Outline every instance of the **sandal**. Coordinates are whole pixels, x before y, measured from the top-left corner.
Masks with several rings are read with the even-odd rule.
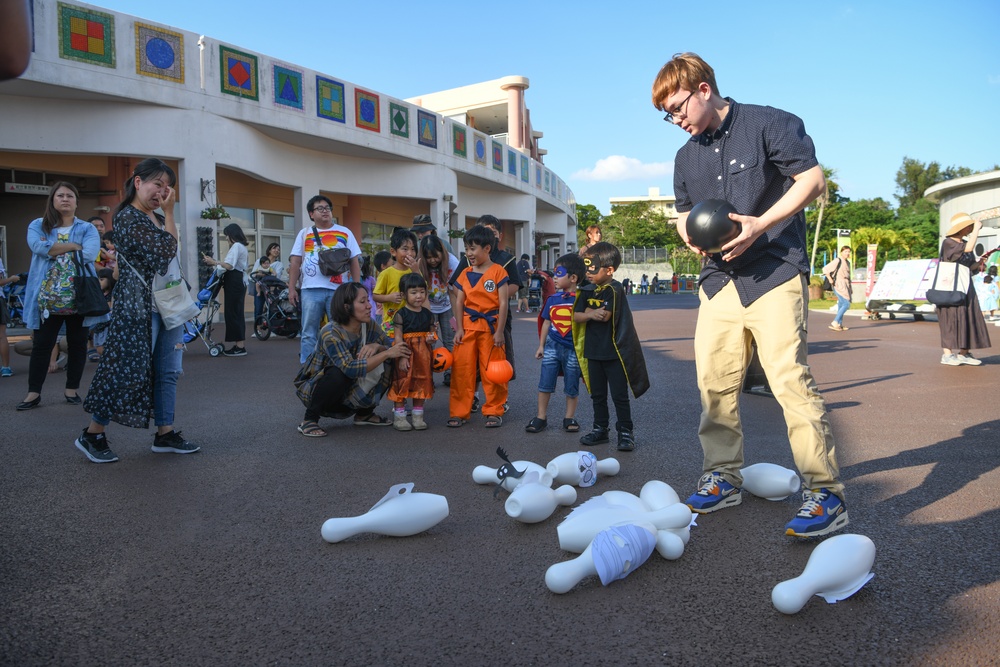
[[[486,417],[485,426],[487,428],[497,428],[502,426],[503,421],[501,416],[495,415],[491,415]]]
[[[318,423],[315,421],[304,421],[297,428],[298,432],[307,437],[324,437],[328,435],[326,431],[319,427]]]
[[[95,350],[89,350],[88,353],[88,360],[92,362],[100,362],[100,354]]]
[[[382,417],[374,413],[373,413],[361,419],[355,418],[353,422],[355,426],[389,426],[392,422],[388,418]]]
[[[465,424],[467,420],[457,417],[453,417],[448,419],[446,423],[447,427],[456,428],[460,427]]]
[[[535,417],[529,423],[525,428],[526,431],[530,433],[537,433],[543,431],[547,426],[547,419]]]
[[[580,428],[580,424],[573,418],[564,418],[562,427],[564,431],[568,432],[573,433],[579,432]]]

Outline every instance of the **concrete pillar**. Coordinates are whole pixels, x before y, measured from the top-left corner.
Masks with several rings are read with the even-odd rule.
[[[526,124],[524,101],[524,91],[528,86],[527,80],[519,77],[501,84],[501,89],[506,90],[508,94],[508,144],[521,151],[527,147],[525,130]]]

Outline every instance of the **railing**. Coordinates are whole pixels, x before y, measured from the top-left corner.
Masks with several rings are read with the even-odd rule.
[[[651,264],[669,262],[671,252],[669,248],[649,247],[622,247],[620,249],[623,264]]]

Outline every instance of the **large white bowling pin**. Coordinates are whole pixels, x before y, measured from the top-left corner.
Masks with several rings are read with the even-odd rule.
[[[644,485],[640,491],[639,498],[652,510],[660,509],[680,502],[680,499],[676,492],[670,486],[664,482],[656,480],[651,480]]]
[[[547,471],[551,474],[555,483],[586,487],[592,486],[596,482],[598,475],[614,476],[620,472],[620,463],[614,458],[599,460],[591,452],[583,451],[562,454],[551,461],[546,467]]]
[[[518,461],[511,462],[512,467],[519,471],[539,473],[539,482],[548,486],[552,486],[552,475],[541,465],[528,461]],[[481,464],[474,469],[472,475],[475,482],[479,484],[497,484],[499,480],[497,476],[498,468],[492,468]],[[519,485],[524,476],[517,478],[506,476],[503,481],[502,485],[505,490],[511,491]]]
[[[640,522],[635,524],[624,524],[610,527],[598,533],[577,558],[553,565],[546,571],[545,579],[546,585],[553,593],[561,594],[569,591],[586,576],[598,575],[605,586],[616,580],[626,577],[648,559],[655,545],[655,528],[651,525]]]
[[[796,472],[772,463],[758,463],[741,469],[743,480],[742,489],[747,491],[756,496],[774,501],[783,500],[800,489],[801,485],[800,480]]]
[[[636,495],[620,490],[609,490],[598,496],[610,506],[615,506],[624,507],[636,512],[647,512],[652,509]]]
[[[447,517],[449,513],[447,499],[441,495],[425,493],[411,493],[414,483],[393,485],[388,493],[365,514],[360,516],[328,519],[322,526],[321,534],[324,540],[335,543],[357,534],[367,532],[399,537],[414,535],[429,529]]]
[[[794,614],[801,610],[812,595],[823,597],[830,604],[851,596],[873,578],[871,571],[876,551],[874,543],[867,536],[852,534],[843,534],[828,539],[815,547],[801,576],[777,584],[772,591],[772,601],[776,609],[785,614]]]
[[[505,510],[509,516],[524,523],[537,523],[550,517],[557,507],[561,505],[567,506],[577,502],[577,491],[571,485],[563,485],[555,489],[538,482],[537,472],[525,473],[525,477],[532,477],[517,486],[505,502]]]
[[[587,511],[579,512],[586,504],[578,508],[557,527],[560,548],[568,551],[581,553],[599,532],[613,525],[625,522],[630,523],[648,523],[653,525],[656,530],[671,528],[679,529],[691,525],[691,509],[686,505],[679,503],[657,510],[645,512],[638,512],[622,506],[606,506]]]

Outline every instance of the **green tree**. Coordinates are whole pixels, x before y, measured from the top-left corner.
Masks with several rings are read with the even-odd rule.
[[[935,161],[926,164],[918,160],[904,156],[902,165],[896,174],[897,196],[901,208],[911,206],[918,200],[924,197],[924,192],[935,184],[952,179],[972,175],[973,171],[967,167],[953,166],[942,169],[939,163]]]
[[[653,209],[650,202],[637,202],[613,207],[611,213],[603,219],[604,239],[621,247],[675,247],[683,244],[674,224],[661,212]]]

